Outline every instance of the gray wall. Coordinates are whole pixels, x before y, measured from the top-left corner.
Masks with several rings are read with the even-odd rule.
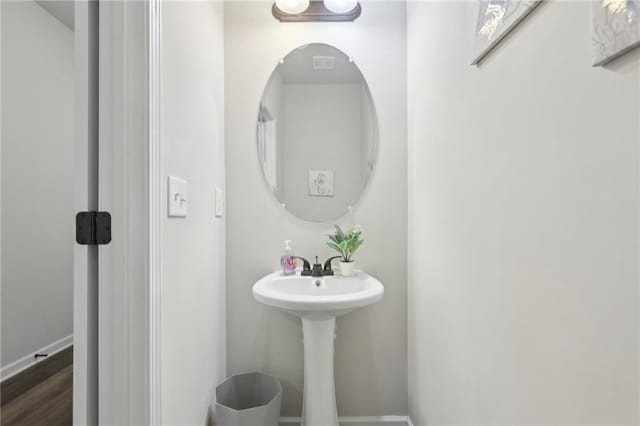
[[[591,68],[590,2],[551,2],[543,4],[478,68],[470,67],[470,26],[459,24],[467,15],[467,3],[408,3],[409,183],[409,381],[410,411],[415,425],[505,424],[638,424],[638,85],[638,67],[634,55],[608,68]]]
[[[358,223],[364,227],[366,242],[356,256],[359,266],[381,280],[386,288],[382,303],[352,313],[338,320],[335,361],[338,408],[340,415],[368,415],[403,414],[407,413],[406,340],[406,105],[406,9],[404,3],[365,2],[362,17],[352,24],[280,24],[271,15],[271,3],[226,2],[225,7],[226,159],[227,181],[227,314],[228,329],[227,352],[229,373],[251,370],[264,370],[280,377],[284,385],[283,415],[300,416],[303,375],[302,337],[299,319],[259,304],[252,299],[251,287],[257,279],[279,268],[282,240],[291,238],[297,254],[310,257],[316,254],[323,258],[332,254],[325,244],[325,236],[334,222],[315,224],[300,221],[281,209],[265,183],[258,159],[255,134],[256,116],[262,92],[279,59],[298,46],[312,42],[332,44],[354,58],[369,84],[378,113],[380,129],[379,159],[367,190],[351,216],[343,218],[340,223]]]
[[[162,377],[162,423],[170,425],[206,425],[215,385],[226,376],[225,353],[225,220],[214,217],[214,187],[224,188],[224,118],[223,7],[221,2],[163,2],[162,43],[162,114],[161,145],[163,174],[181,177],[188,181],[188,215],[185,219],[165,218],[162,225]],[[166,185],[162,193],[166,198]]]
[[[74,233],[73,204],[73,177],[74,39],[72,31],[33,1],[2,3],[2,236],[2,367],[73,334],[73,255]]]

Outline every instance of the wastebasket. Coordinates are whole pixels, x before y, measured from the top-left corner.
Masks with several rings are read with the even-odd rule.
[[[215,414],[216,426],[278,426],[279,422],[281,403],[282,388],[278,379],[272,376],[257,372],[233,375],[216,387],[216,405]]]

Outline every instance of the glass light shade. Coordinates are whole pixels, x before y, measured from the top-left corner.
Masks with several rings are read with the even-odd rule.
[[[355,8],[358,3],[358,0],[324,0],[324,4],[326,8],[332,12],[337,13],[346,13],[351,11]]]
[[[283,12],[290,14],[298,14],[304,12],[309,6],[309,0],[276,0],[276,6]]]

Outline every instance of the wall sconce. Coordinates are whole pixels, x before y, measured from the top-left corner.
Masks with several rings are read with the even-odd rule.
[[[357,0],[326,0],[322,1],[312,0],[276,0],[272,8],[272,14],[279,22],[351,22],[357,19],[361,14],[361,6]]]

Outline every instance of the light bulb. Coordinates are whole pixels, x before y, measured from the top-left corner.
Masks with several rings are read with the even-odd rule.
[[[309,0],[276,0],[276,6],[283,12],[289,14],[298,14],[305,11],[309,6]]]
[[[332,12],[341,14],[349,12],[353,10],[358,4],[358,0],[324,0],[324,4],[326,8]]]

